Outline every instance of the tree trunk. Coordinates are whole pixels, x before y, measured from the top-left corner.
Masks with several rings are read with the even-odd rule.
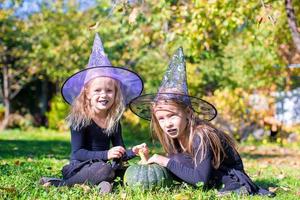
[[[289,27],[291,31],[292,36],[294,44],[296,48],[298,53],[300,53],[300,33],[298,31],[297,27],[297,23],[295,13],[292,4],[292,0],[285,0],[285,5],[287,16]]]
[[[4,130],[7,126],[9,121],[10,113],[10,98],[9,93],[10,95],[9,81],[8,66],[3,66],[3,100],[5,109],[4,118],[0,125],[0,131]]]
[[[40,101],[40,115],[41,119],[40,123],[42,123],[39,125],[47,126],[47,121],[46,114],[48,106],[48,95],[49,91],[48,88],[48,80],[46,77],[45,80],[42,80]]]

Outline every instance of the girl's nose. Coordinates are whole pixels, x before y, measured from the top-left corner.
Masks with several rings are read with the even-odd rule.
[[[100,95],[102,97],[106,97],[107,95],[107,93],[105,92],[101,92]]]
[[[173,124],[171,120],[167,120],[166,125],[167,128],[169,128],[173,126]]]

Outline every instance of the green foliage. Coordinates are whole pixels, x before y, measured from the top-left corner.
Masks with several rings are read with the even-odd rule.
[[[19,58],[14,64],[18,66],[20,78],[22,84],[34,78],[46,78],[60,86],[67,77],[84,68],[87,62],[95,32],[99,32],[104,44],[104,48],[113,65],[127,67],[139,73],[145,82],[145,93],[156,92],[164,72],[173,53],[179,46],[183,46],[186,57],[189,89],[191,94],[200,97],[212,96],[216,92],[228,87],[232,91],[238,88],[250,93],[254,90],[268,88],[274,85],[282,87],[285,78],[283,74],[288,72],[285,68],[276,66],[285,66],[287,62],[280,52],[281,45],[289,45],[291,39],[286,19],[286,15],[283,1],[267,1],[263,7],[261,1],[198,0],[188,1],[175,0],[167,1],[139,1],[130,5],[123,1],[114,1],[117,5],[112,5],[112,0],[97,1],[96,6],[85,10],[78,9],[80,5],[73,1],[53,1],[40,3],[41,11],[30,15],[25,21],[12,16],[14,9],[8,9],[1,12],[0,21],[4,31],[0,33],[0,38],[4,38],[0,48],[1,55],[9,55]],[[50,126],[55,127],[56,119],[51,115]],[[133,119],[141,126],[146,127],[145,122]],[[1,62],[7,60],[7,56],[1,56]],[[270,20],[270,16],[275,19],[275,24]],[[296,12],[300,6],[294,4]],[[57,119],[62,117],[59,113]],[[13,74],[16,69],[11,69]],[[296,13],[298,18],[300,12]],[[131,122],[133,117],[129,116]]]
[[[50,107],[51,108],[49,112],[46,113],[46,115],[48,119],[48,124],[49,128],[60,130],[67,130],[68,128],[66,124],[65,119],[67,117],[69,110],[69,105],[62,99],[61,95],[56,95],[58,96],[54,96],[51,100]]]
[[[31,56],[33,65],[37,68],[41,70],[41,76],[48,76],[53,82],[57,80],[61,81],[79,69],[83,69],[86,64],[88,59],[89,49],[91,42],[87,39],[89,34],[88,30],[89,20],[92,16],[84,16],[88,14],[77,10],[78,5],[69,3],[67,6],[60,1],[52,1],[48,6],[44,5],[41,6],[41,12],[31,15],[29,22],[35,25],[30,32],[31,36],[35,41],[32,54]]]

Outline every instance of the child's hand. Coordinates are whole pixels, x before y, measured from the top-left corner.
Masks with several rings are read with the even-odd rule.
[[[155,163],[156,163],[164,167],[166,167],[170,159],[166,157],[156,154],[154,154],[147,162],[148,164]]]
[[[113,148],[109,149],[108,154],[108,160],[116,158],[121,158],[124,153],[125,153],[125,149],[121,146],[114,146],[116,147],[111,147]]]
[[[142,144],[134,146],[132,149],[132,151],[136,154],[134,155],[138,155],[140,151],[144,154],[145,158],[148,159],[149,155],[149,150],[146,143],[142,143]]]

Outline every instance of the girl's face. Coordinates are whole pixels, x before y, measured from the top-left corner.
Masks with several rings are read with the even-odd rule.
[[[93,111],[97,113],[100,112],[105,112],[109,110],[113,104],[115,99],[116,92],[115,85],[116,83],[114,79],[107,77],[98,77],[90,81],[88,88],[87,89],[87,97],[90,101],[90,104]]]
[[[188,122],[188,118],[187,112],[186,112],[181,108],[175,105],[169,104],[164,104],[162,105],[157,105],[154,109],[154,114],[160,126],[165,134],[174,139],[174,138],[178,138],[184,135]]]

